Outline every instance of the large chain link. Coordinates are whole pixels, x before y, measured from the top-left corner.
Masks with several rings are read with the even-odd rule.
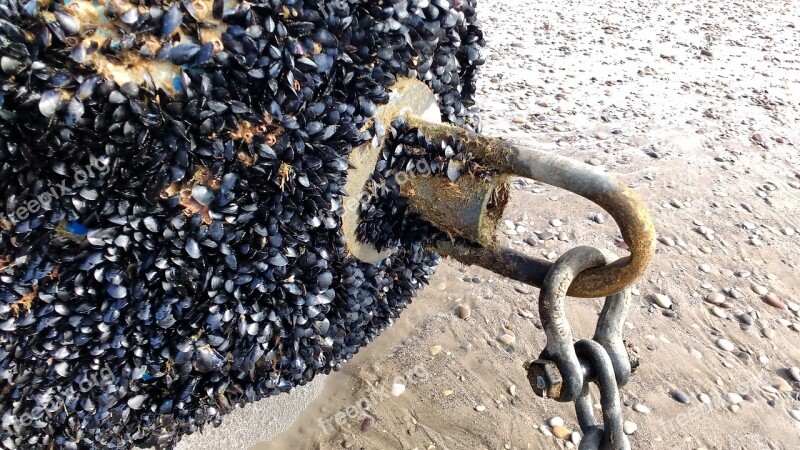
[[[577,247],[568,251],[555,262],[546,275],[539,297],[539,314],[547,336],[547,345],[537,360],[531,362],[528,368],[528,378],[537,395],[563,402],[574,402],[579,423],[584,434],[579,450],[630,450],[630,444],[623,430],[619,388],[627,383],[632,371],[631,359],[622,334],[624,324],[631,302],[630,288],[626,288],[621,292],[607,297],[599,318],[593,339],[573,341],[573,334],[565,313],[565,299],[571,283],[582,271],[606,265],[608,261],[603,253],[593,247]],[[594,413],[589,385],[593,381],[600,389],[603,426],[599,425]]]

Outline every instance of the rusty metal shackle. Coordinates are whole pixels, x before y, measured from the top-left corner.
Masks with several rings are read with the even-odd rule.
[[[546,346],[538,358],[527,365],[528,378],[535,393],[541,397],[554,399],[561,402],[574,402],[580,426],[585,435],[580,450],[630,450],[630,444],[623,432],[619,394],[619,387],[626,385],[632,372],[632,364],[623,339],[623,327],[631,303],[630,288],[607,297],[592,340],[584,339],[574,342],[572,331],[566,316],[566,293],[570,284],[582,271],[605,265],[606,258],[603,252],[594,248],[581,246],[569,250],[556,261],[547,275],[539,296],[539,313],[547,338]],[[595,382],[600,389],[603,418],[603,427],[596,420],[588,387],[590,382]]]

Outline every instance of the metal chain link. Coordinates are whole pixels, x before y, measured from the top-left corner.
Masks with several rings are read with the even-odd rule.
[[[565,299],[571,283],[582,271],[608,264],[605,255],[597,249],[590,247],[577,247],[568,251],[557,260],[547,273],[539,296],[539,314],[547,336],[546,347],[537,360],[531,362],[528,367],[528,379],[537,395],[563,402],[574,402],[580,427],[584,434],[579,450],[630,450],[630,443],[623,431],[619,393],[619,387],[628,383],[632,370],[632,363],[622,333],[631,300],[630,288],[607,297],[599,318],[593,340],[583,339],[573,343],[573,334],[565,313]],[[594,381],[600,389],[603,425],[599,425],[595,416],[589,386]]]
[[[599,426],[596,421],[588,381],[584,386],[583,392],[575,402],[576,411],[581,429],[585,433],[578,450],[613,449],[619,449],[630,450],[630,444],[623,430],[619,392],[615,373],[611,358],[603,347],[597,342],[590,340],[580,340],[574,344],[579,358],[585,359],[595,371],[595,381],[600,389],[601,405],[603,420],[603,427]]]

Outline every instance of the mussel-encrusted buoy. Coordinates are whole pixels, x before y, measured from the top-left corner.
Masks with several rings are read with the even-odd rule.
[[[392,175],[421,165],[442,176],[463,169],[458,143],[430,142],[399,122],[388,128],[372,117],[401,77],[419,78],[437,94],[442,120],[475,130],[478,120],[470,109],[483,38],[475,14],[475,0],[0,0],[0,325],[0,445],[4,448],[127,448],[135,445],[171,447],[184,435],[216,423],[235,406],[286,391],[340,365],[390,324],[432,273],[439,258],[422,247],[435,230],[410,214]],[[374,265],[349,256],[340,227],[349,154],[354,146],[387,136],[373,181],[378,190],[360,199],[359,237],[381,248],[396,246],[397,252]]]

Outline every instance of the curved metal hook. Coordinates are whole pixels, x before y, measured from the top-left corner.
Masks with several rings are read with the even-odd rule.
[[[454,126],[429,122],[410,114],[406,117],[409,125],[418,129],[431,140],[442,140],[454,136],[463,142],[467,150],[501,172],[529,178],[561,188],[584,197],[600,206],[612,216],[618,225],[623,238],[630,248],[631,254],[609,264],[582,272],[571,285],[568,294],[572,296],[592,298],[603,297],[617,293],[634,282],[647,268],[655,252],[655,230],[646,205],[629,187],[619,180],[588,165],[565,157],[510,143],[500,139],[486,137]],[[532,277],[520,280],[536,286],[542,286],[543,276],[552,264],[548,261],[538,260],[502,249],[471,246],[463,243],[455,244],[441,243],[435,247],[436,251],[469,264],[476,264],[515,279],[520,279],[519,270],[523,264],[512,264],[515,260],[535,269],[527,271]]]

